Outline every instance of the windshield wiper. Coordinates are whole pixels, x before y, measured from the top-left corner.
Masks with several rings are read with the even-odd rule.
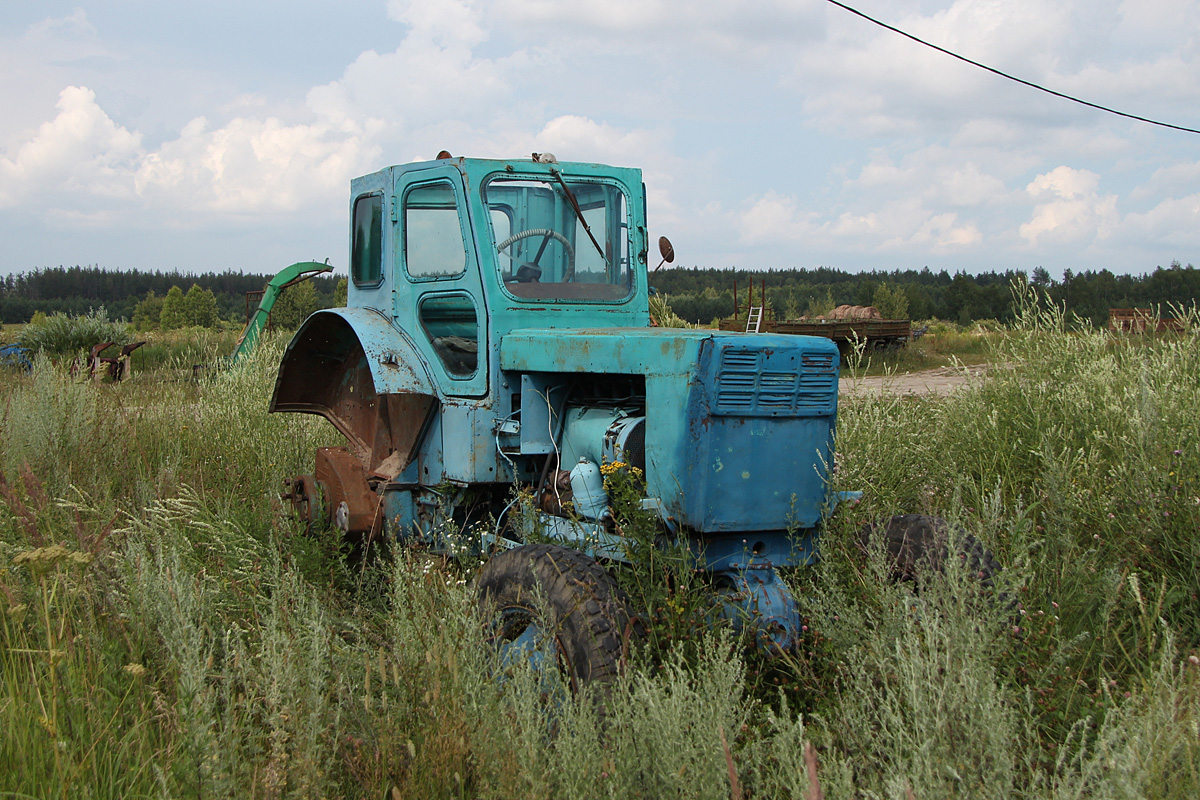
[[[574,195],[558,170],[551,169],[550,172],[558,181],[562,187],[571,205],[578,220],[583,227],[598,252],[607,267],[608,261],[607,257],[591,231],[583,215],[579,205]]]

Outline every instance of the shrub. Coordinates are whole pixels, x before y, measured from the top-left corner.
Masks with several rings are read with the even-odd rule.
[[[35,359],[31,379],[22,382],[10,397],[0,414],[0,429],[5,445],[1,453],[0,467],[13,474],[27,464],[43,475],[56,475],[65,482],[69,477],[81,451],[95,433],[96,399],[93,387],[73,381],[43,355]]]
[[[20,345],[32,350],[53,355],[69,355],[88,350],[96,344],[108,341],[119,347],[131,342],[131,336],[125,322],[110,321],[104,308],[100,307],[85,315],[73,316],[59,312],[31,322],[24,326],[19,338]]]
[[[214,294],[211,290],[202,288],[194,282],[184,297],[183,315],[187,325],[198,327],[214,327],[218,320],[217,302]]]

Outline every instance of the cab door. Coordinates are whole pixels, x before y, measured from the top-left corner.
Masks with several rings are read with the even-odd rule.
[[[393,234],[394,314],[400,326],[408,330],[426,357],[445,396],[480,398],[488,394],[489,356],[487,308],[481,285],[478,259],[460,171],[452,165],[396,173],[391,206],[391,225]]]

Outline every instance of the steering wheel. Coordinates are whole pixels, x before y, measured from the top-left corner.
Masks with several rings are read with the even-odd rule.
[[[552,229],[536,228],[522,231],[512,235],[496,245],[498,254],[503,251],[514,243],[525,238],[539,235],[545,237],[543,243],[542,250],[551,237],[563,245],[568,258],[568,266],[563,281],[572,281],[574,276],[575,251],[569,240],[561,233]],[[535,257],[534,266],[539,266]]]

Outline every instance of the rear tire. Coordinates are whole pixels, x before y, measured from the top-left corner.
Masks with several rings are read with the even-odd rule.
[[[517,641],[537,640],[535,646],[548,656],[551,649],[573,692],[590,683],[608,684],[618,676],[626,658],[625,648],[632,626],[624,597],[612,579],[597,562],[582,552],[550,544],[521,546],[496,555],[481,569],[478,579],[479,603],[484,619],[495,620],[493,638],[500,650],[518,647]]]
[[[949,556],[952,539],[957,557],[979,581],[983,588],[992,589],[995,577],[1002,569],[1000,563],[988,549],[972,535],[959,528],[953,528],[944,519],[928,515],[911,514],[894,516],[887,520],[865,524],[860,531],[860,546],[868,552],[881,537],[889,563],[891,579],[895,581],[912,581],[917,579],[922,570],[942,571]]]

